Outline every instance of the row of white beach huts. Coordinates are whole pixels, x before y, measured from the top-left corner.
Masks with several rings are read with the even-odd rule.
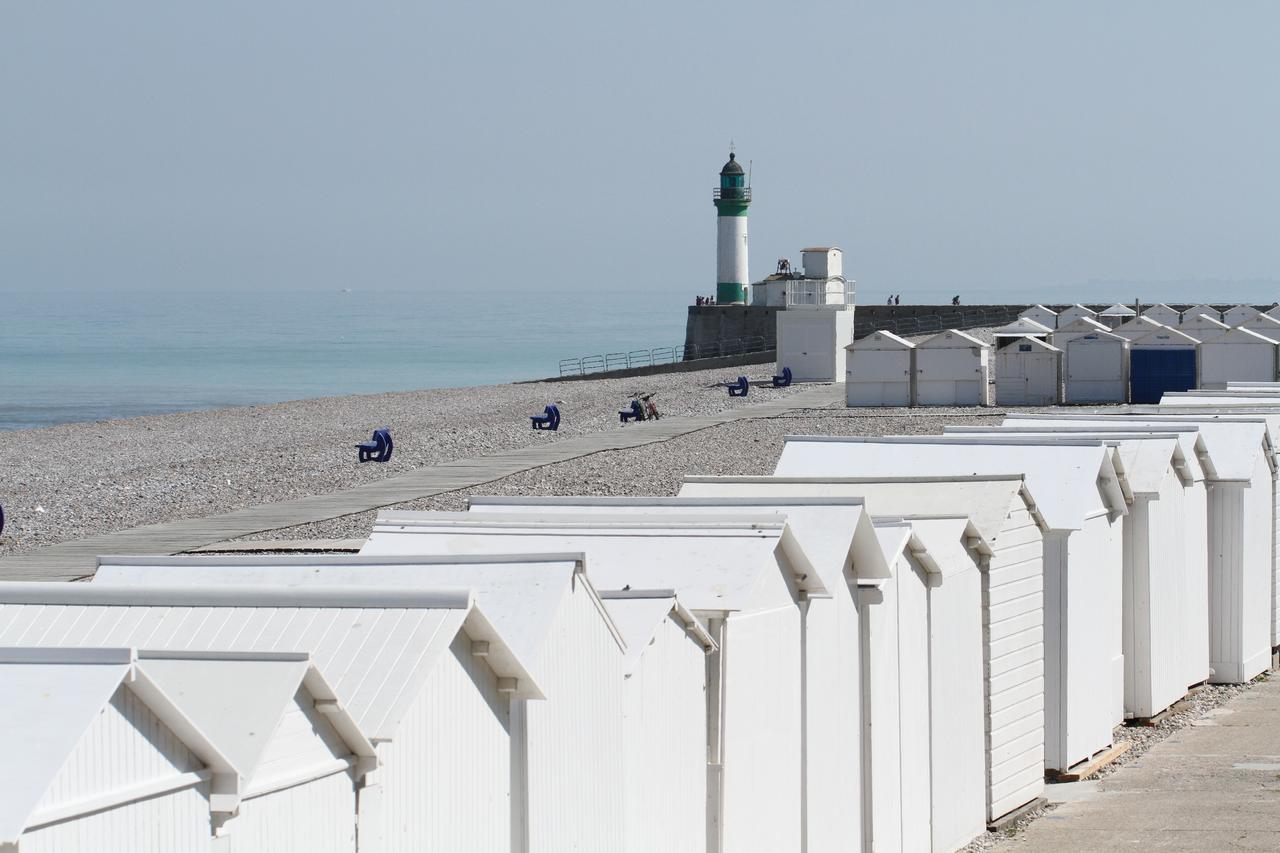
[[[995,821],[1039,803],[1047,778],[1112,750],[1116,725],[1157,716],[1201,682],[1247,682],[1268,668],[1277,644],[1276,596],[1280,387],[1181,394],[1125,412],[1011,416],[1000,426],[902,438],[789,437],[772,477],[687,477],[677,497],[472,498],[468,512],[383,512],[359,555],[102,558],[92,583],[0,583],[0,723],[7,765],[0,779],[0,850],[33,851],[464,851],[693,853],[957,850]]]
[[[1280,376],[1280,306],[1267,313],[1243,305],[1222,314],[1208,305],[1191,310],[1212,312],[1167,316],[1155,306],[1139,317],[1133,310],[1115,305],[1113,311],[1127,310],[1128,315],[1075,316],[1066,311],[1059,315],[1042,306],[1033,306],[1017,320],[994,331],[994,347],[963,331],[949,330],[914,343],[886,331],[876,331],[846,346],[846,392],[848,406],[949,406],[1157,403],[1164,393],[1199,388],[1225,388],[1228,381],[1276,381]],[[1080,305],[1077,312],[1094,312]],[[1157,317],[1174,322],[1164,325]]]

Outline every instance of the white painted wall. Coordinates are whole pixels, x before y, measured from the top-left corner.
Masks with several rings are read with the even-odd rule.
[[[1238,683],[1247,681],[1269,667],[1272,605],[1271,574],[1273,510],[1270,504],[1269,470],[1260,454],[1249,485],[1219,482],[1211,484],[1208,495],[1210,575],[1209,598],[1210,626],[1210,657],[1214,683]]]
[[[446,654],[437,661],[424,688],[403,718],[395,739],[379,746],[380,768],[369,776],[370,786],[361,791],[361,853],[369,853],[366,844],[374,833],[382,837],[372,849],[378,853],[413,853],[424,850],[445,850],[472,853],[513,850],[512,811],[519,805],[512,800],[511,784],[513,752],[523,744],[513,743],[509,700],[497,688],[497,678],[482,659],[471,654],[469,636],[459,631]]]
[[[1044,790],[1045,724],[1044,629],[1044,546],[1042,533],[1028,509],[1021,507],[1010,512],[984,574],[984,666],[986,682],[987,796],[988,820],[994,820],[1039,797]]]
[[[1211,338],[1201,342],[1198,351],[1199,389],[1224,389],[1228,381],[1274,381],[1277,376],[1277,348],[1275,344],[1259,340],[1251,342],[1230,341],[1218,341]]]
[[[1056,350],[1044,350],[1024,342],[1014,342],[996,352],[994,359],[996,378],[996,403],[1000,405],[1053,405],[1058,402],[1061,378],[1061,352]]]
[[[356,850],[355,794],[352,776],[347,772],[338,772],[330,775],[242,801],[240,813],[223,828],[227,835],[212,847],[216,853],[273,853],[287,851],[303,853],[351,853]]]
[[[853,341],[854,310],[809,310],[797,309],[780,311],[776,313],[777,370],[780,374],[783,367],[790,367],[795,381],[839,382],[843,379],[846,368],[846,346]]]
[[[911,404],[912,398],[911,382],[915,351],[896,348],[874,349],[870,345],[848,350],[845,374],[847,406],[906,406]]]
[[[22,837],[18,848],[24,853],[59,853],[76,850],[115,850],[148,853],[208,850],[211,829],[207,783],[185,787],[145,799],[136,799],[112,808],[82,814],[39,827],[41,816],[93,798],[122,793],[135,786],[175,780],[185,773],[202,769],[202,764],[179,739],[125,686],[119,687],[103,711],[88,728],[36,808],[30,829]]]
[[[745,285],[750,282],[748,275],[748,237],[746,216],[717,216],[717,282],[738,283]]]
[[[624,739],[627,751],[625,786],[626,816],[626,850],[638,853],[660,850],[672,853],[707,853],[706,791],[707,779],[706,655],[685,630],[667,618],[644,651],[639,664],[624,686]]]
[[[990,405],[990,348],[971,346],[961,339],[955,346],[921,345],[915,350],[915,387],[916,405],[971,406]],[[949,334],[944,332],[936,338]]]
[[[1066,403],[1120,403],[1128,400],[1129,348],[1127,340],[1090,334],[1075,337],[1065,345],[1065,368],[1064,399]]]

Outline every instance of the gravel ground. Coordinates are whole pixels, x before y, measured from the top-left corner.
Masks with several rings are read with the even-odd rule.
[[[1203,723],[1206,717],[1212,717],[1214,711],[1239,694],[1248,690],[1255,684],[1268,678],[1270,674],[1266,673],[1247,685],[1204,685],[1193,695],[1174,706],[1175,712],[1168,715],[1156,726],[1119,726],[1115,731],[1115,741],[1131,743],[1129,751],[1100,771],[1094,778],[1103,779],[1115,773],[1127,764],[1134,762],[1154,746],[1181,729]],[[1002,843],[1015,836],[1029,823],[1055,807],[1051,805],[1030,813],[998,833],[985,833],[962,849],[962,853],[978,853],[982,851],[997,850],[1012,846]]]
[[[430,465],[619,427],[617,413],[636,393],[652,393],[664,416],[699,415],[780,398],[801,388],[753,387],[748,398],[730,398],[721,386],[743,372],[754,381],[769,377],[772,364],[696,372],[554,383],[534,383],[329,398],[0,433],[0,500],[7,517],[0,555],[22,553],[46,545],[146,524],[215,514],[251,505],[337,491]],[[368,440],[373,428],[390,426],[396,444],[394,458],[387,464],[358,464],[352,444]],[[531,430],[527,417],[556,401],[565,418],[558,433]]]
[[[657,445],[600,453],[528,471],[467,490],[429,497],[388,508],[419,510],[463,510],[469,494],[500,495],[590,495],[594,496],[675,495],[685,474],[771,474],[781,450],[783,437],[792,434],[868,435],[941,433],[946,424],[997,424],[1004,413],[999,409],[949,408],[909,409],[850,409],[838,404],[830,408],[814,409],[782,417],[738,421],[683,436]],[[256,535],[249,539],[358,538],[368,535],[377,512],[368,512]]]

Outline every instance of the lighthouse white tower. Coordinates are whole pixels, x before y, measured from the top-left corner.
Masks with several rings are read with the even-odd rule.
[[[727,161],[720,173],[720,186],[713,192],[713,201],[717,209],[717,277],[716,298],[717,304],[745,304],[748,278],[748,248],[747,209],[751,200],[751,188],[747,185],[744,171],[731,150]]]

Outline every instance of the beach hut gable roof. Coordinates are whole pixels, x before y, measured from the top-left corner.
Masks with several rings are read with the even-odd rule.
[[[0,583],[0,636],[5,642],[49,644],[40,625],[59,618],[72,627],[58,635],[57,645],[100,645],[105,643],[144,642],[149,648],[233,652],[289,651],[310,652],[315,665],[332,684],[336,697],[370,740],[391,739],[403,715],[427,681],[434,664],[463,626],[473,638],[491,641],[492,651],[487,661],[499,676],[517,678],[516,698],[542,698],[535,681],[509,643],[491,627],[466,590],[442,590],[408,583],[375,585],[382,579],[351,570],[352,558],[341,558],[345,573],[336,583],[324,557],[232,558],[103,558],[93,583]],[[214,620],[223,622],[234,613],[240,630],[231,635],[207,629]],[[81,617],[103,607],[121,607],[120,619],[98,620]],[[323,632],[325,643],[315,643],[316,632]],[[367,654],[369,648],[384,649],[379,655]]]
[[[1143,316],[1165,325],[1177,324],[1181,317],[1180,313],[1166,304],[1162,303],[1158,303],[1143,310],[1142,315]]]
[[[1136,317],[1138,313],[1131,308],[1122,304],[1117,303],[1112,305],[1100,312],[1100,316],[1125,317]]]
[[[400,549],[445,548],[482,553],[499,553],[515,545],[577,550],[586,553],[586,573],[601,589],[674,588],[686,606],[695,611],[733,611],[749,607],[757,579],[765,571],[787,570],[799,589],[811,595],[828,595],[818,572],[782,516],[776,514],[705,516],[683,520],[661,515],[563,515],[543,520],[526,514],[426,513],[388,513],[381,515],[366,548],[385,546],[385,534],[398,527],[420,534],[443,534],[438,537],[406,536]],[[689,572],[689,566],[699,566],[700,572]]]
[[[1131,348],[1166,347],[1170,346],[1179,347],[1193,347],[1198,343],[1197,339],[1174,327],[1160,327],[1132,339]]]
[[[1050,529],[1081,529],[1087,519],[1100,512],[1124,514],[1128,511],[1109,450],[1099,442],[1057,442],[1050,444],[952,436],[858,437],[787,436],[776,470],[779,475],[813,475],[825,472],[891,473],[890,468],[904,473],[951,474],[994,474],[1023,473],[1035,503]],[[962,454],[949,447],[961,442],[968,445]],[[890,449],[901,445],[903,453],[891,453]],[[873,512],[879,512],[875,503],[868,501]]]
[[[1140,316],[1136,316],[1126,321],[1112,331],[1115,333],[1128,332],[1145,334],[1159,329],[1166,328],[1162,323],[1145,315]]]
[[[1236,326],[1249,321],[1261,315],[1257,309],[1250,305],[1241,304],[1233,306],[1225,311],[1222,316],[1223,322],[1230,326]]]
[[[914,349],[916,345],[897,335],[886,330],[877,330],[846,345],[845,350],[855,351],[861,349],[898,349],[909,350]]]
[[[954,517],[961,513],[969,518],[984,548],[993,549],[1013,501],[1023,501],[1036,517],[1038,523],[1043,523],[1020,474],[986,476],[977,474],[957,476],[876,476],[854,477],[812,476],[686,476],[681,493],[699,496],[725,494],[862,496],[866,498],[869,508],[882,517],[910,520],[915,518]],[[890,567],[893,559],[885,558]]]
[[[635,671],[661,626],[668,619],[675,620],[708,654],[716,648],[714,640],[692,613],[681,605],[673,590],[612,590],[600,592],[605,605],[618,628],[626,644],[623,666],[625,675]]]
[[[1280,319],[1280,304],[1277,304],[1269,309],[1263,313],[1267,316],[1278,319]]]
[[[989,344],[960,330],[950,329],[935,335],[915,345],[917,349],[932,349],[969,348],[973,347],[984,348],[990,348]]]
[[[1185,313],[1181,326],[1191,330],[1209,331],[1210,330],[1220,330],[1224,331],[1230,328],[1215,317],[1204,314],[1195,314],[1188,317]]]
[[[469,502],[473,513],[520,512],[545,515],[584,513],[620,513],[630,510],[641,513],[670,515],[680,517],[743,513],[775,513],[785,518],[812,564],[816,566],[828,591],[843,582],[839,575],[851,562],[858,579],[889,577],[889,566],[879,557],[880,551],[870,541],[874,534],[862,500],[857,498],[805,497],[690,497],[682,495],[677,497],[472,497]]]
[[[1090,317],[1079,317],[1064,325],[1062,325],[1055,331],[1058,333],[1072,333],[1079,332],[1083,333],[1102,332],[1111,333],[1110,328]]]
[[[1201,339],[1202,345],[1221,344],[1267,344],[1275,347],[1277,342],[1273,339],[1248,328],[1230,328],[1220,334]]]
[[[993,335],[1001,337],[1026,336],[1038,336],[1051,334],[1053,330],[1031,319],[1025,318],[1020,318],[994,330]]]

